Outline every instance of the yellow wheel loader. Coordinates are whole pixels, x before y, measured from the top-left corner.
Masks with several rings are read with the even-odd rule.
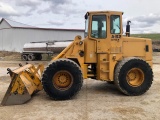
[[[114,83],[121,92],[127,95],[132,96],[140,95],[144,93],[149,89],[151,85],[153,80],[152,63],[152,45],[150,39],[136,38],[130,37],[130,21],[127,22],[126,29],[126,36],[123,35],[123,31],[122,18],[123,12],[109,11],[95,11],[91,12],[87,12],[85,15],[85,38],[82,40],[81,36],[76,36],[73,42],[67,47],[57,56],[51,60],[49,64],[44,70],[42,76],[40,75],[43,69],[43,65],[37,68],[30,64],[21,67],[13,71],[9,70],[12,80],[7,92],[2,102],[2,105],[20,104],[24,103],[29,100],[34,93],[42,89],[42,85],[45,91],[52,99],[57,100],[66,100],[71,98],[79,92],[81,88],[83,83],[83,79],[92,78],[97,80],[106,81],[110,83]]]

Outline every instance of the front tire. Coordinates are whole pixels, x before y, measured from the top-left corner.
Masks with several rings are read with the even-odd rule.
[[[22,58],[24,61],[28,61],[28,57],[27,54],[23,54],[22,57]]]
[[[46,69],[43,74],[42,81],[43,87],[45,91],[52,99],[59,100],[66,100],[71,98],[79,92],[82,86],[83,82],[82,73],[80,68],[76,63],[71,60],[67,59],[60,59],[51,63]]]
[[[125,94],[131,96],[140,95],[146,92],[150,87],[152,83],[153,79],[153,73],[151,68],[148,63],[147,64],[144,60],[137,58],[127,58],[118,63],[118,64],[115,70],[115,83],[119,90]]]

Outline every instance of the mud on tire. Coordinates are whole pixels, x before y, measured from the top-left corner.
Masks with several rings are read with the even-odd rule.
[[[52,99],[57,100],[65,100],[69,99],[78,93],[78,90],[79,92],[81,88],[83,83],[82,73],[80,68],[76,63],[71,60],[67,59],[58,59],[50,64],[45,70],[43,74],[42,81],[43,87],[45,91]]]
[[[151,68],[148,63],[143,60],[138,58],[133,57],[131,58],[127,58],[118,63],[115,70],[115,83],[119,90],[125,94],[131,96],[140,95],[146,92],[150,87],[152,83],[153,79],[153,73]]]

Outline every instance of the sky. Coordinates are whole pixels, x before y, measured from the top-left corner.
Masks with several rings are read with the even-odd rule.
[[[76,29],[83,29],[85,28],[85,24],[84,16],[87,11],[100,11],[105,10],[120,11],[124,12],[123,16],[123,20],[124,32],[125,30],[126,22],[131,19],[131,33],[160,33],[160,0],[97,0],[43,0],[0,0],[0,18],[7,18],[15,21],[33,26],[45,28],[55,28]]]

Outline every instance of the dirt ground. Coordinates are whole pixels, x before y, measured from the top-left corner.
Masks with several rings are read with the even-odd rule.
[[[7,106],[0,106],[0,120],[11,120],[9,119],[16,120],[159,120],[160,116],[160,53],[154,53],[153,62],[154,60],[153,68],[154,76],[154,80],[152,85],[148,92],[147,91],[144,95],[131,97],[130,96],[126,96],[120,93],[114,85],[108,84],[104,82],[88,79],[84,80],[84,83],[82,88],[78,95],[76,95],[73,99],[64,101],[53,101],[46,95],[44,91],[40,91],[40,92],[33,96],[31,100],[25,104],[21,105]],[[7,73],[6,69],[9,68],[13,69],[17,68],[19,63],[25,64],[25,62],[19,59],[15,60],[11,57],[7,58],[1,57],[0,62],[0,102],[1,102],[10,82],[10,77],[5,73]],[[40,61],[47,65],[48,61]],[[39,62],[37,61],[32,62],[37,65]]]

